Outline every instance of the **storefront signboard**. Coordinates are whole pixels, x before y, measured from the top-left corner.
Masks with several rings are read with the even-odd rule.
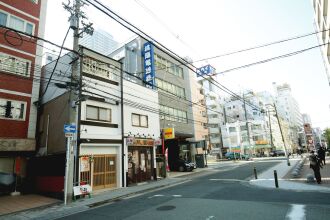
[[[131,144],[127,144],[130,146],[150,146],[150,147],[154,146],[154,140],[152,139],[139,139],[135,138]]]
[[[132,145],[134,142],[135,138],[133,137],[127,137],[126,140],[127,145]]]
[[[259,140],[255,141],[255,144],[258,145],[264,145],[268,144],[268,141],[266,140]]]
[[[175,137],[175,135],[174,128],[164,128],[163,131],[164,139],[174,139]]]
[[[155,139],[154,144],[154,145],[159,146],[157,145],[162,145],[162,139]]]
[[[85,172],[90,171],[90,161],[88,156],[84,157],[79,158],[81,159],[80,164],[80,172]]]
[[[84,185],[82,185],[73,187],[74,195],[74,196],[83,195],[87,195],[91,193],[92,191],[92,187],[88,184]]]

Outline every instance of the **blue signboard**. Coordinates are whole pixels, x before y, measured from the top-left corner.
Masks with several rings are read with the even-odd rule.
[[[151,42],[147,42],[143,45],[143,49],[142,53],[144,58],[144,75],[143,79],[145,83],[147,88],[149,88],[153,89],[155,84],[155,73],[154,54],[154,47],[152,43]]]
[[[198,68],[196,72],[197,72],[197,77],[200,76],[206,75],[210,75],[215,74],[215,68],[210,65],[205,65],[207,66],[204,66],[200,68]]]
[[[64,127],[64,132],[65,134],[70,133],[76,133],[76,125],[65,124]]]

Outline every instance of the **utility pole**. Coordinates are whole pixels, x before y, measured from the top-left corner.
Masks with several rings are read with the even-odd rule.
[[[267,108],[268,117],[269,121],[270,133],[270,139],[271,147],[272,149],[274,145],[273,142],[272,130],[271,125],[270,112]]]
[[[247,133],[249,148],[250,150],[251,144],[250,137],[250,133],[248,123],[247,113],[246,106],[245,95],[243,91],[243,103],[245,115],[246,125]]]
[[[72,200],[73,192],[73,187],[75,184],[79,185],[77,175],[78,177],[79,165],[79,143],[80,128],[78,127],[79,121],[79,116],[81,109],[81,81],[80,70],[78,61],[82,62],[80,58],[79,49],[79,39],[83,33],[91,34],[92,36],[93,32],[92,23],[86,24],[83,20],[87,18],[84,12],[81,11],[81,7],[86,3],[80,0],[74,0],[72,7],[70,4],[70,0],[68,4],[63,4],[64,9],[68,11],[71,14],[69,19],[70,23],[70,28],[73,29],[73,49],[75,57],[72,62],[71,85],[75,85],[70,88],[69,95],[69,124],[75,125],[78,132],[76,132],[75,139],[73,140],[68,139],[66,161],[65,186],[64,201],[65,205]],[[81,22],[83,27],[79,28]]]
[[[288,154],[285,141],[284,138],[284,137],[281,126],[277,110],[275,103],[274,102],[273,108],[274,106],[276,116],[280,130],[282,138],[283,143],[284,145],[285,153],[287,161],[287,165],[290,166],[290,163]]]

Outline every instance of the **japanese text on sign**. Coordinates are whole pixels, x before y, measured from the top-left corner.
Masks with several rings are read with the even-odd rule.
[[[146,87],[149,88],[153,89],[154,87],[155,78],[154,59],[154,55],[153,44],[150,42],[146,42],[143,46],[144,65],[144,75],[143,79],[146,84]]]

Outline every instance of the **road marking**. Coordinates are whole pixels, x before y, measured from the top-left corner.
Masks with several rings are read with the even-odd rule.
[[[205,219],[208,220],[215,218],[215,216],[210,216]]]
[[[151,199],[149,198],[159,197],[163,197],[165,195],[157,194],[149,197],[147,198]]]
[[[211,181],[225,181],[240,182],[249,182],[245,180],[233,179],[208,179]]]
[[[291,207],[288,212],[285,218],[287,220],[306,220],[305,209],[305,205],[291,204]]]
[[[182,197],[182,195],[171,195],[174,197]]]

